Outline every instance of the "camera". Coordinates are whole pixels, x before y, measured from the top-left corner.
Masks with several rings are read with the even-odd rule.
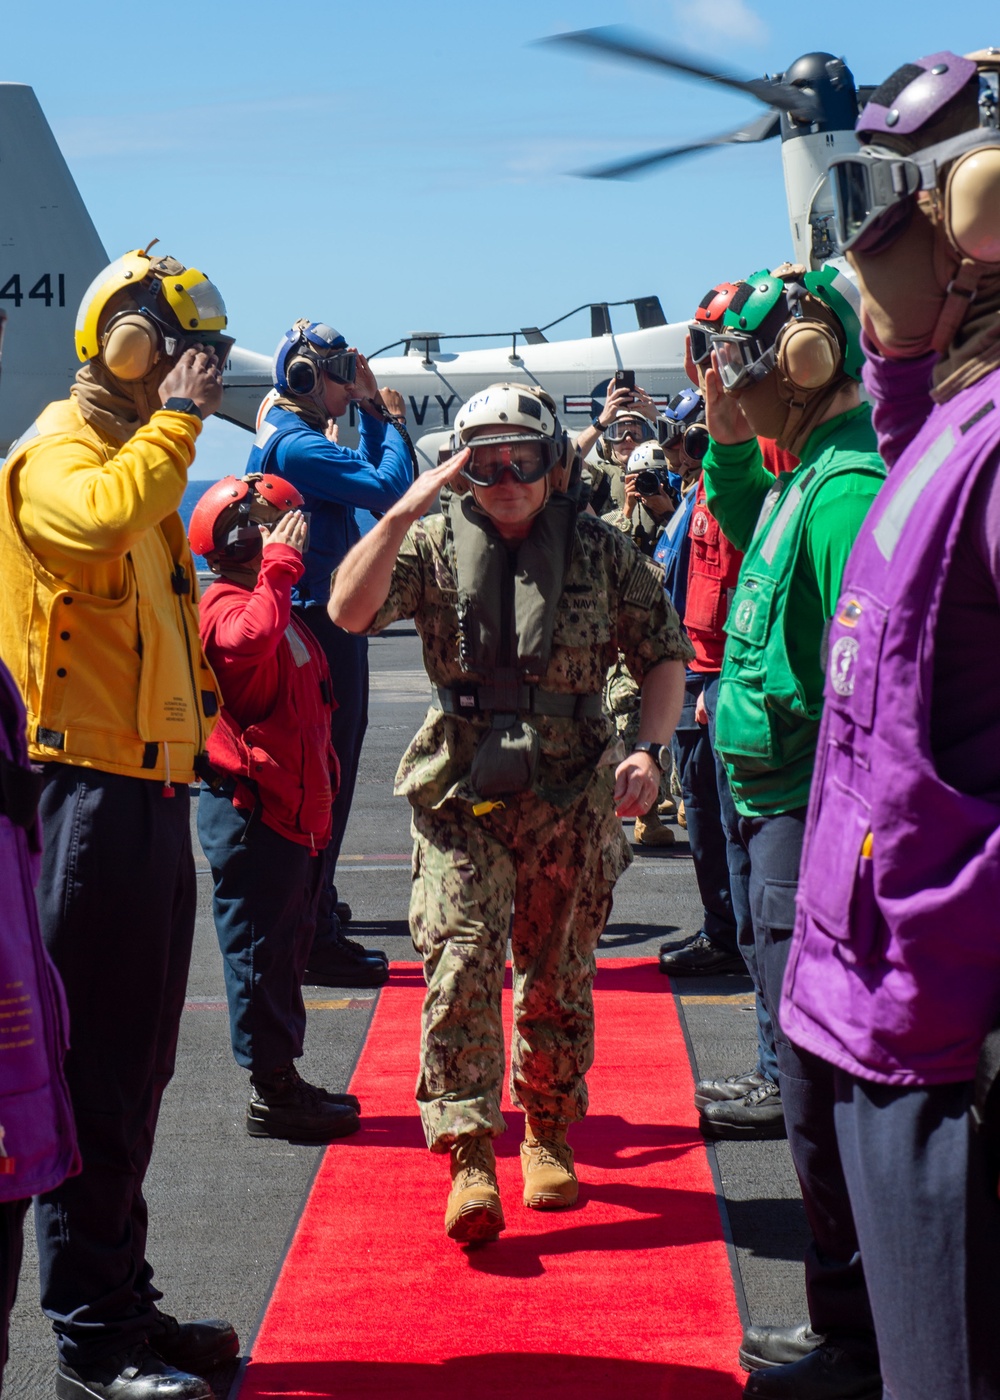
[[[676,503],[679,498],[676,492],[669,482],[669,477],[667,471],[644,468],[635,475],[634,486],[638,494],[645,496],[655,495],[661,490]]]

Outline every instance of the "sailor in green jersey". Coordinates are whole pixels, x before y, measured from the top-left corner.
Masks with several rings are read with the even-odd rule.
[[[707,503],[730,542],[746,554],[726,623],[727,640],[718,693],[716,742],[726,766],[740,820],[738,833],[750,861],[750,899],[756,983],[770,1017],[776,1045],[761,1052],[767,1082],[742,1098],[709,1103],[702,1111],[702,1129],[714,1136],[776,1135],[776,1110],[784,1098],[793,1160],[802,1180],[818,1153],[839,1163],[836,1150],[821,1140],[828,1114],[809,1112],[807,1076],[778,1019],[784,969],[793,926],[804,823],[823,699],[825,630],[836,608],[845,561],[884,476],[868,407],[858,400],[862,358],[856,289],[833,267],[812,272],[789,266],[749,277],[733,297],[713,344],[713,366],[705,378],[710,447],[704,463]],[[847,1299],[859,1302],[849,1324],[866,1332],[860,1259],[838,1257],[839,1240],[825,1239],[822,1210],[808,1215],[816,1243],[806,1252],[807,1290],[813,1328],[837,1329]],[[757,435],[774,439],[799,459],[799,467],[774,479],[762,465]],[[767,1362],[770,1340],[780,1349],[788,1330],[754,1329],[755,1353]],[[826,1183],[834,1197],[846,1190],[841,1177]]]

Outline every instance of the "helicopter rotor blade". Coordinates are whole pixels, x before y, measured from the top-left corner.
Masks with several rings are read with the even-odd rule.
[[[768,112],[756,121],[734,131],[687,145],[673,147],[602,166],[590,168],[576,173],[585,178],[620,179],[630,178],[645,173],[658,166],[700,151],[729,144],[740,144],[760,142],[778,134],[780,127],[780,118],[777,112]]]
[[[718,84],[747,94],[802,121],[817,121],[822,115],[819,102],[811,93],[793,86],[769,79],[742,79],[730,74],[711,71],[620,26],[606,26],[550,36],[538,42],[582,47],[599,53],[606,57],[647,64]]]

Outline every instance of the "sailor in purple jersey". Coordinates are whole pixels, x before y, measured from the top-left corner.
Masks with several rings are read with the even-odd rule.
[[[1000,1356],[994,1330],[1000,1307],[1000,1204],[988,1133],[970,1114],[982,1045],[1000,1018],[1000,412],[1000,50],[963,58],[943,52],[901,68],[877,90],[859,120],[863,151],[834,162],[840,239],[861,283],[869,348],[865,375],[889,477],[854,546],[829,636],[825,710],[808,816],[797,922],[785,979],[780,1018],[816,1085],[826,1085],[850,1205],[840,1230],[856,1235],[874,1318],[886,1400],[982,1400],[1000,1395]],[[803,1387],[806,1361],[761,1374],[755,1396],[848,1395],[846,1391]],[[803,1183],[807,1204],[822,1197],[825,1164],[818,1163],[815,1181]]]

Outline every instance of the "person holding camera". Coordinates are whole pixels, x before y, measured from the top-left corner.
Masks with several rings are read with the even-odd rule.
[[[375,632],[400,617],[414,617],[435,692],[426,720],[400,763],[395,792],[410,799],[415,842],[410,927],[427,979],[417,1096],[428,1146],[452,1159],[445,1232],[458,1242],[494,1239],[504,1226],[492,1142],[506,1127],[499,1108],[504,1059],[500,1010],[508,936],[513,964],[514,1032],[510,1091],[526,1119],[521,1154],[525,1207],[545,1210],[573,1205],[578,1188],[567,1130],[587,1112],[586,1074],[594,1054],[593,1002],[594,952],[609,913],[614,884],[631,859],[618,817],[645,811],[655,798],[683,688],[683,663],[691,652],[654,566],[619,533],[579,507],[573,493],[577,457],[547,395],[528,386],[498,383],[474,395],[456,414],[457,457],[425,473],[348,556],[334,577],[329,611],[340,627]],[[643,694],[639,739],[626,757],[601,702],[601,688],[613,654],[611,636],[617,637]],[[443,485],[441,514],[422,516]]]
[[[236,1333],[223,1321],[180,1323],[160,1310],[147,1245],[147,1207],[143,1192],[162,1096],[172,1076],[194,932],[197,884],[191,844],[189,786],[206,769],[206,742],[220,710],[220,692],[198,641],[198,581],[178,510],[204,420],[221,407],[223,365],[232,344],[220,293],[202,272],[144,250],[129,252],[101,272],[84,294],[76,325],[76,351],[82,363],[69,399],[50,404],[12,448],[2,471],[0,562],[6,596],[0,615],[0,651],[25,699],[30,756],[45,772],[39,806],[44,846],[37,902],[44,941],[64,984],[70,1019],[70,1046],[65,1063],[83,1170],[36,1199],[42,1308],[53,1324],[58,1350],[56,1396],[122,1400],[211,1400],[212,1389],[199,1372],[239,1351]]]
[[[368,639],[347,634],[333,624],[326,613],[330,576],[360,536],[356,510],[381,514],[400,498],[412,479],[411,459],[394,421],[402,421],[403,401],[393,390],[381,390],[367,360],[332,326],[302,319],[285,333],[275,352],[273,376],[277,397],[268,409],[248,457],[246,472],[283,475],[302,495],[310,527],[303,574],[293,588],[294,615],[310,629],[324,651],[334,681],[336,704],[331,721],[332,743],[340,763],[340,787],[334,801],[332,833],[324,855],[326,875],[317,916],[316,932],[305,975],[307,982],[326,986],[375,987],[385,982],[389,976],[386,955],[345,937],[341,925],[350,919],[349,907],[337,898],[336,867],[351,808],[368,714]],[[360,440],[356,450],[338,444],[336,422],[352,404],[357,405]]]
[[[670,466],[663,448],[652,438],[641,443],[629,456],[623,474],[626,489],[625,506],[602,516],[603,520],[630,538],[647,555],[652,553],[653,539],[647,540],[642,522],[637,522],[633,533],[632,515],[640,500],[663,497],[673,510],[674,501],[673,488],[669,487]],[[627,747],[635,741],[639,721],[640,693],[624,655],[619,653],[616,663],[609,670],[605,688],[605,704],[620,736]],[[673,830],[661,820],[659,808],[660,791],[647,811],[635,818],[634,839],[637,844],[655,847],[673,845],[675,838]]]

